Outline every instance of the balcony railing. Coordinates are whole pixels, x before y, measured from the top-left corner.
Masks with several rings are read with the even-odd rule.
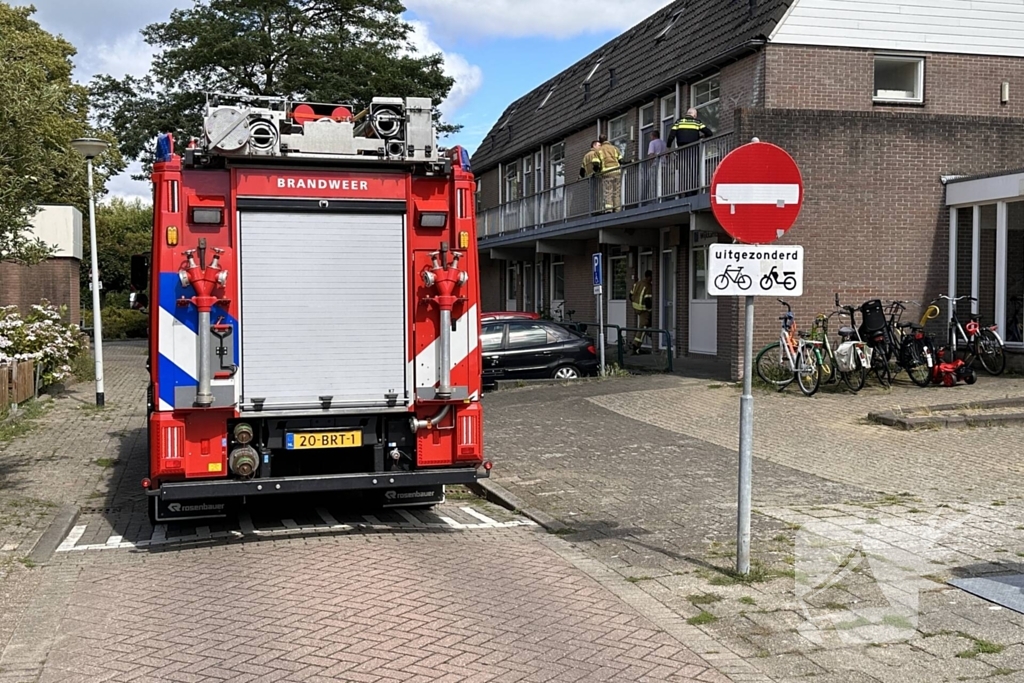
[[[710,186],[713,175],[720,162],[735,146],[735,134],[729,133],[671,150],[664,154],[621,166],[621,204],[623,210],[649,206],[705,190]],[[480,212],[477,217],[479,237],[485,237],[517,232],[599,213],[604,210],[602,177],[595,176],[550,189]]]

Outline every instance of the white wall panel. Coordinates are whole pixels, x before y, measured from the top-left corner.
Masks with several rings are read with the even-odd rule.
[[[860,48],[920,52],[939,52],[1024,57],[1024,0],[900,0],[892,2],[879,2],[875,0],[796,0],[771,37],[772,43]]]

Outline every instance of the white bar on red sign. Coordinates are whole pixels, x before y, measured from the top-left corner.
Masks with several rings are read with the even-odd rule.
[[[766,184],[754,183],[732,184],[721,183],[716,186],[715,193],[715,200],[716,204],[735,205],[794,205],[800,202],[800,186],[796,184]]]

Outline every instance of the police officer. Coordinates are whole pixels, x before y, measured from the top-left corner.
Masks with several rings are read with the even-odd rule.
[[[620,150],[614,145],[609,142],[607,137],[603,135],[599,138],[600,145],[597,149],[601,162],[602,168],[601,175],[602,179],[604,206],[603,211],[618,211],[621,207],[621,190],[622,184],[620,164],[622,157]]]
[[[645,330],[651,326],[651,314],[653,307],[653,274],[652,270],[647,270],[643,280],[636,282],[631,290],[630,299],[634,310],[637,316],[637,327],[642,329],[635,334],[631,347],[634,354],[639,354],[645,337],[649,333]]]
[[[697,118],[697,112],[695,108],[690,108],[686,112],[672,127],[668,142],[670,146],[674,142],[677,147],[679,147],[696,142],[702,137],[711,137],[713,134],[710,128]]]

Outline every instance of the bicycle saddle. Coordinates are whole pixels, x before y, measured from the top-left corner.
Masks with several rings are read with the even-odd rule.
[[[913,330],[921,330],[924,328],[920,324],[912,322],[900,322],[897,326],[901,329],[911,328],[909,329]]]
[[[854,336],[855,332],[854,328],[848,326],[844,326],[839,328],[838,333],[841,337],[847,337]]]

